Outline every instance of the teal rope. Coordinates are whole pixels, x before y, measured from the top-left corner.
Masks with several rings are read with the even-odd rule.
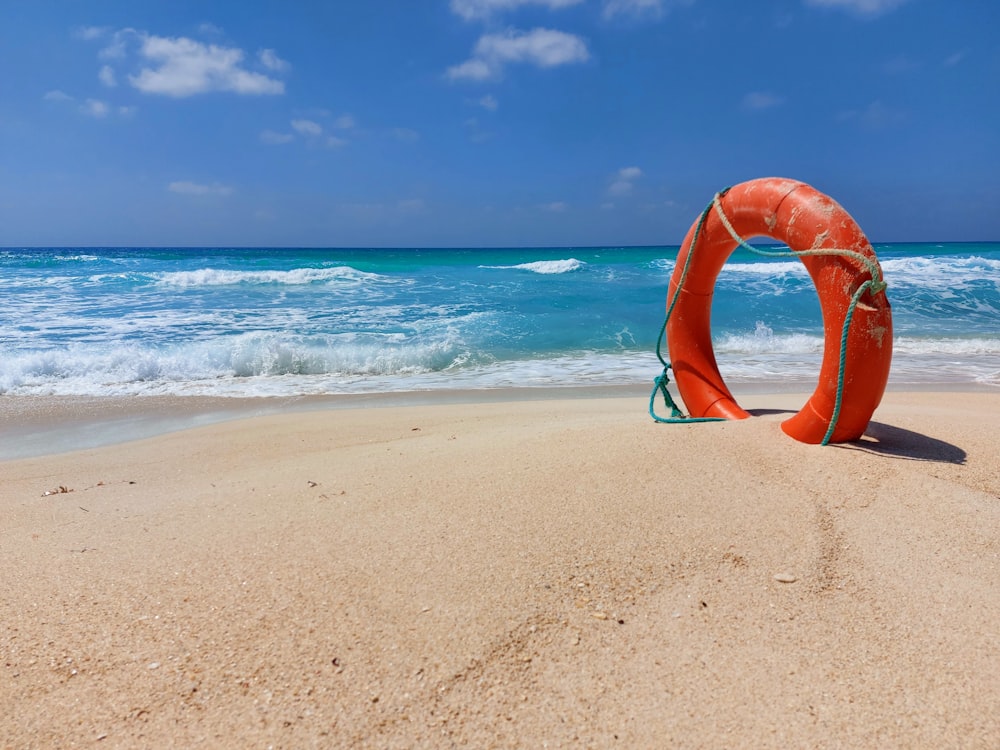
[[[723,225],[738,245],[756,254],[767,257],[839,256],[852,258],[863,264],[872,276],[854,292],[846,314],[841,334],[837,386],[834,407],[826,434],[820,444],[824,446],[828,445],[836,428],[842,406],[848,337],[855,309],[866,291],[876,295],[887,288],[877,261],[859,252],[844,248],[831,248],[797,251],[768,251],[751,245],[735,231],[722,209],[720,200],[730,188],[726,188],[715,195],[712,201],[703,211],[696,226],[677,288],[668,306],[665,318],[657,340],[656,353],[659,360],[664,366],[663,372],[655,380],[649,403],[649,412],[654,421],[665,423],[726,421],[722,418],[692,418],[684,416],[670,395],[667,387],[671,365],[662,355],[661,348],[668,322],[687,275],[693,252],[705,221],[711,209],[715,209]],[[659,417],[654,410],[656,392],[662,393],[665,402],[671,409],[671,418]]]
[[[654,384],[649,401],[648,412],[653,420],[660,423],[705,422],[726,421],[722,418],[703,417],[693,418],[683,414],[671,396],[668,390],[670,363],[662,354],[662,348],[668,323],[687,277],[694,249],[705,221],[714,204],[714,200],[702,212],[696,225],[677,287],[667,307],[666,314],[657,339],[656,355],[663,367],[661,374],[654,379]],[[671,417],[662,417],[656,414],[655,407],[656,396],[658,392],[662,394],[665,404],[671,411]],[[728,187],[716,194],[716,199],[728,192]]]
[[[824,446],[828,445],[837,425],[842,405],[843,390],[845,385],[844,376],[846,365],[847,342],[851,323],[856,306],[865,292],[878,286],[885,288],[885,283],[868,280],[860,286],[853,296],[847,312],[841,334],[837,386],[834,409],[831,416],[831,420],[826,433],[820,444]]]
[[[880,267],[876,260],[856,251],[843,248],[829,248],[797,251],[793,250],[785,251],[768,251],[751,245],[735,231],[721,207],[720,198],[722,194],[717,194],[713,199],[711,206],[715,208],[723,225],[738,245],[756,254],[767,257],[784,257],[837,256],[853,258],[866,267],[873,281],[872,294],[877,294],[885,289],[886,285],[882,279]]]

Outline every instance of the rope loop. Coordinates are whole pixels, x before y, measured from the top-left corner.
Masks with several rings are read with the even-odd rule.
[[[667,385],[670,381],[668,372],[670,368],[670,364],[666,362],[662,373],[654,379],[654,384],[649,403],[649,412],[651,417],[657,422],[669,423],[683,421],[687,418],[680,410],[670,394]],[[663,397],[665,405],[670,408],[671,413],[670,417],[666,418],[658,416],[655,411],[655,399],[657,392],[661,393]]]
[[[721,205],[720,194],[716,194],[711,205],[716,211],[721,222],[734,241],[741,247],[764,257],[798,257],[823,256],[836,256],[852,258],[862,264],[868,271],[874,284],[870,288],[871,294],[875,295],[885,290],[888,286],[884,281],[881,269],[876,260],[860,252],[845,248],[828,248],[804,250],[770,251],[753,246],[738,234],[730,222]],[[694,241],[690,249],[694,247]]]
[[[668,372],[671,366],[667,362],[662,373],[654,379],[654,385],[649,402],[649,413],[653,420],[659,423],[677,424],[682,423],[717,422],[727,421],[723,418],[709,417],[693,418],[683,413],[679,408],[669,392],[667,385],[670,382]],[[664,401],[671,411],[671,417],[661,417],[655,413],[655,401],[658,391],[663,395]]]

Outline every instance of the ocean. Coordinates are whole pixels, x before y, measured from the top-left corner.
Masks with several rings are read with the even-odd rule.
[[[249,397],[649,384],[661,369],[655,351],[677,246],[507,249],[0,248],[0,395]],[[934,385],[1000,387],[1000,243],[896,244],[875,244],[887,283],[895,334],[890,389]],[[762,259],[740,248],[719,277],[713,307],[713,335],[721,371],[732,388],[813,389],[823,345],[819,303],[811,281],[798,259]]]

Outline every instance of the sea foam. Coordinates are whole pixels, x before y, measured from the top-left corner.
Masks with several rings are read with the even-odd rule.
[[[287,270],[269,270],[259,271],[216,269],[209,268],[186,271],[165,272],[151,275],[160,285],[182,287],[211,286],[229,286],[242,284],[299,285],[336,282],[341,283],[359,283],[386,278],[377,274],[364,272],[348,266],[339,266],[331,268],[298,268]]]
[[[573,257],[568,259],[537,261],[505,266],[481,266],[482,268],[491,269],[503,269],[522,270],[545,275],[566,273],[579,270],[588,264]]]

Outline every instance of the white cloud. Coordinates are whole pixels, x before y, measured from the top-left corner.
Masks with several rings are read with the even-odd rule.
[[[803,0],[807,6],[843,9],[862,15],[872,17],[890,12],[910,0]]]
[[[51,90],[45,93],[42,99],[49,101],[73,101],[74,98],[60,90]]]
[[[355,128],[357,125],[355,118],[349,114],[345,114],[335,119],[332,126],[338,129],[347,130]]]
[[[579,4],[584,0],[451,0],[450,7],[453,12],[468,21],[488,19],[495,13],[514,10],[521,6],[528,5],[540,5],[555,10]]]
[[[484,80],[494,77],[497,73],[484,60],[470,59],[458,65],[448,68],[446,75],[453,80],[457,79]]]
[[[783,98],[772,93],[768,92],[751,92],[743,96],[742,105],[745,110],[758,111],[772,108],[778,106],[784,102]]]
[[[406,143],[416,142],[420,140],[420,136],[417,131],[407,128],[397,127],[390,131],[394,139]]]
[[[602,15],[607,20],[620,16],[629,17],[638,19],[645,18],[656,20],[661,19],[672,7],[688,6],[693,4],[696,0],[604,0]]]
[[[291,68],[290,63],[278,57],[273,49],[263,49],[258,52],[258,58],[262,65],[271,70],[278,72],[285,72]]]
[[[80,107],[80,111],[85,114],[94,118],[101,119],[107,116],[110,110],[108,104],[102,101],[94,99],[87,99]]]
[[[538,28],[522,34],[515,31],[500,35],[486,35],[477,42],[476,55],[488,60],[495,60],[501,62],[527,62],[543,67],[550,67],[570,63],[586,61],[590,57],[583,39],[574,35],[555,30]]]
[[[113,69],[110,66],[106,65],[100,69],[98,76],[99,80],[107,87],[113,87],[117,86],[117,80]]]
[[[260,133],[260,139],[263,143],[273,145],[279,145],[288,143],[294,140],[294,135],[290,133],[281,133],[268,129],[266,129]]]
[[[584,62],[589,59],[589,52],[583,39],[572,34],[556,30],[537,28],[527,32],[512,29],[502,33],[484,35],[478,40],[471,59],[448,69],[446,75],[452,79],[482,80],[499,77],[507,63],[525,63],[545,68],[568,64]]]
[[[213,91],[227,91],[248,95],[281,94],[285,91],[283,82],[242,68],[243,50],[204,44],[188,38],[172,38],[143,35],[139,54],[158,65],[154,68],[143,68],[138,75],[128,77],[133,86],[146,93],[158,94],[180,98]]]
[[[564,213],[568,208],[568,204],[563,201],[555,201],[549,203],[543,204],[539,207],[544,211],[552,213]]]
[[[216,183],[210,185],[186,181],[176,181],[170,183],[167,188],[170,192],[186,195],[204,196],[206,195],[227,196],[233,193],[233,188]]]
[[[350,142],[345,139],[338,137],[334,135],[328,135],[325,141],[325,145],[329,148],[340,148],[345,146]]]
[[[478,100],[478,105],[490,111],[496,111],[499,105],[497,99],[491,95],[486,95]]]
[[[642,176],[642,171],[639,167],[633,166],[620,168],[617,173],[613,176],[608,188],[608,194],[615,196],[625,196],[632,192],[634,186],[634,182]]]
[[[323,131],[322,126],[314,121],[306,119],[296,119],[291,121],[291,127],[296,131],[301,134],[309,136],[317,136],[321,135]]]

